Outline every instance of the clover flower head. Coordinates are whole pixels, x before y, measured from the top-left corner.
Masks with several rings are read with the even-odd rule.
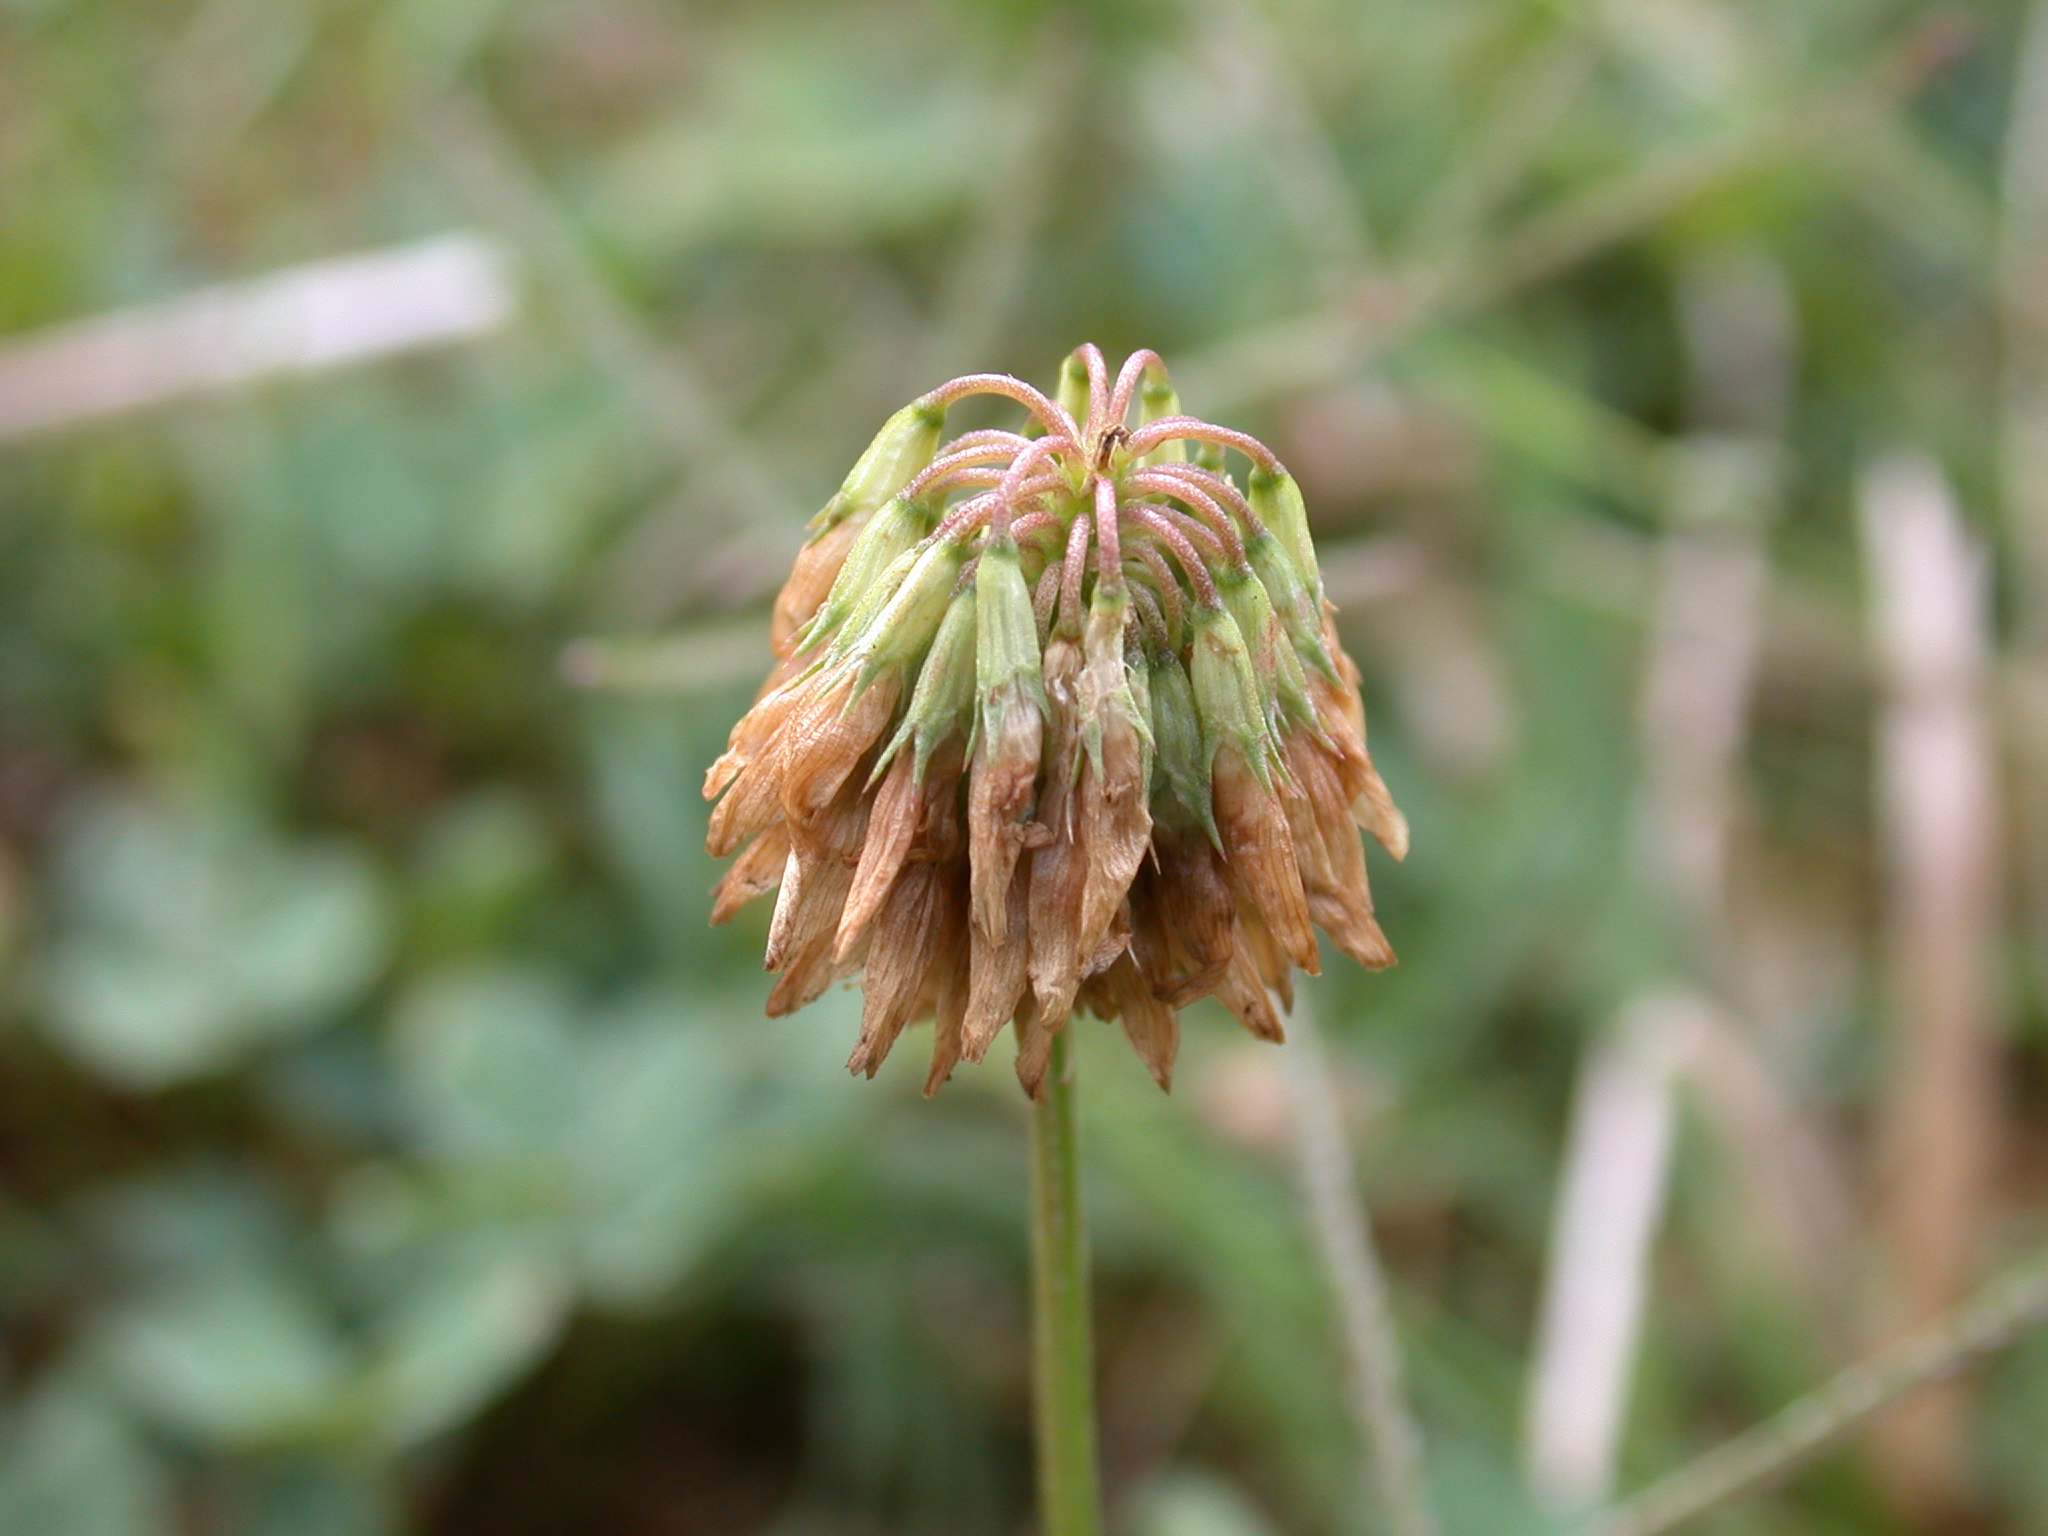
[[[1171,1084],[1181,1007],[1212,993],[1256,1036],[1280,1040],[1293,969],[1319,970],[1315,925],[1368,968],[1394,959],[1374,917],[1358,827],[1403,857],[1408,833],[1366,751],[1357,669],[1339,644],[1296,482],[1257,439],[1184,415],[1156,354],[1135,353],[1112,382],[1099,350],[1087,345],[1066,360],[1056,399],[1000,374],[956,378],[890,417],[817,520],[773,611],[774,670],[706,778],[712,853],[739,855],[717,890],[713,921],[779,885],[767,946],[771,1016],[803,1006],[836,980],[858,977],[866,996],[851,1068],[872,1076],[906,1025],[936,1020],[928,1093],[1015,1023],[1020,1081],[1038,1094],[1055,1035],[1077,1008],[1119,1023],[1162,1088]],[[972,393],[1004,395],[1026,409],[1027,431],[975,430],[942,443],[948,405]]]

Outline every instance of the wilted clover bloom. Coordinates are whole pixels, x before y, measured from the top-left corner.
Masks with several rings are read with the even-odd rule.
[[[1357,670],[1337,641],[1295,481],[1258,440],[1183,415],[1156,355],[1136,353],[1113,382],[1092,345],[1067,360],[1057,401],[1008,376],[969,376],[937,388],[891,417],[818,519],[774,610],[775,669],[707,778],[712,853],[740,855],[718,889],[714,922],[779,884],[765,962],[780,974],[767,1010],[780,1015],[857,975],[866,995],[852,1069],[873,1074],[906,1024],[937,1020],[928,1092],[1015,1021],[1020,1080],[1037,1093],[1054,1036],[1077,1007],[1118,1022],[1162,1087],[1171,1080],[1181,1007],[1213,993],[1258,1037],[1279,1040],[1294,967],[1318,971],[1317,924],[1363,965],[1384,967],[1393,956],[1374,919],[1358,830],[1362,825],[1400,858],[1408,834],[1366,752]],[[975,430],[940,445],[948,405],[971,393],[1008,396],[1028,412],[1027,431]]]

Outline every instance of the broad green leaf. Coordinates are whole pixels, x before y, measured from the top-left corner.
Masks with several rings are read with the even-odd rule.
[[[446,972],[417,984],[398,1004],[391,1030],[394,1065],[422,1145],[433,1154],[458,1159],[546,1159],[575,1104],[576,1052],[570,1037],[571,1004],[560,977],[509,965]]]
[[[484,1237],[459,1244],[416,1282],[392,1313],[380,1319],[363,1390],[378,1441],[403,1448],[459,1427],[530,1367],[555,1339],[570,1298],[567,1274],[551,1255],[517,1239]]]
[[[291,1277],[250,1270],[230,1273],[183,1285],[116,1314],[105,1325],[98,1342],[123,1391],[156,1422],[197,1444],[227,1448],[285,1444],[322,1436],[342,1409],[351,1369],[350,1352],[332,1322]]]
[[[327,1024],[361,997],[384,963],[388,923],[381,883],[369,862],[353,846],[330,838],[292,845],[225,818],[131,797],[99,796],[77,808],[60,853],[64,924],[50,960],[47,978],[49,1026],[60,1042],[119,1084],[148,1090],[230,1066],[261,1045]]]
[[[170,1472],[114,1407],[93,1392],[83,1380],[59,1374],[44,1385],[0,1429],[0,1531],[37,1536],[172,1536],[178,1526]]]

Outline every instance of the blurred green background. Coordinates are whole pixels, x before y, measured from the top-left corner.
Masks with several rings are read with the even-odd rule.
[[[1266,435],[1303,481],[1413,856],[1373,867],[1399,967],[1368,978],[1333,953],[1318,1008],[1387,1262],[1447,1527],[1456,1536],[1564,1529],[1524,1487],[1524,1398],[1577,1071],[1642,996],[1677,985],[1719,1001],[1757,1092],[1683,1089],[1618,1468],[1628,1488],[1764,1414],[1880,1338],[1887,1279],[1923,1253],[1889,1218],[1886,1146],[1933,1168],[1950,1133],[1988,1149],[1953,1201],[1969,1275],[2048,1235],[2048,519],[2035,466],[2048,399],[2048,34],[2015,2],[1936,11],[1900,0],[893,0],[0,0],[0,952],[0,1531],[28,1536],[830,1536],[1028,1531],[1022,1106],[994,1061],[923,1102],[915,1049],[867,1085],[842,1073],[858,1001],[838,992],[793,1020],[761,1018],[763,909],[711,931],[699,780],[766,663],[765,606],[810,515],[888,411],[952,372],[1001,367],[1045,383],[1077,342],[1163,351],[1191,410]],[[1117,1529],[1133,1536],[1321,1536],[1374,1530],[1311,1234],[1292,1196],[1278,1055],[1203,1008],[1170,1099],[1099,1025],[1082,1024],[1106,1460]],[[1904,450],[1989,559],[1982,671],[1953,694],[1996,775],[1989,900],[1916,924],[1884,809],[1885,609],[1871,597],[1873,466]],[[2048,1340],[1968,1378],[1965,1445],[1945,1469],[1891,1475],[1866,1441],[1702,1526],[1726,1533],[2048,1532]],[[314,368],[315,343],[149,319],[193,291],[456,234],[456,318],[442,341]],[[1986,1070],[1897,1088],[1919,1015],[1902,973],[1964,978],[1947,1018]],[[1654,849],[1691,806],[1722,850],[1700,884]],[[404,282],[333,302],[341,345],[405,311]],[[1836,1227],[1773,1206],[1809,1155]],[[1765,579],[1684,611],[1746,559]],[[136,378],[130,410],[100,412],[93,384]],[[107,315],[98,350],[41,330]]]

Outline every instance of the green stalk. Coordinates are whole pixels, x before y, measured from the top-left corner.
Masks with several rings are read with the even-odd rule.
[[[1034,1420],[1041,1536],[1101,1536],[1099,1480],[1096,1456],[1089,1273],[1080,1199],[1072,1062],[1068,1032],[1063,1028],[1054,1040],[1042,1098],[1033,1104],[1031,1125],[1032,1279]]]

